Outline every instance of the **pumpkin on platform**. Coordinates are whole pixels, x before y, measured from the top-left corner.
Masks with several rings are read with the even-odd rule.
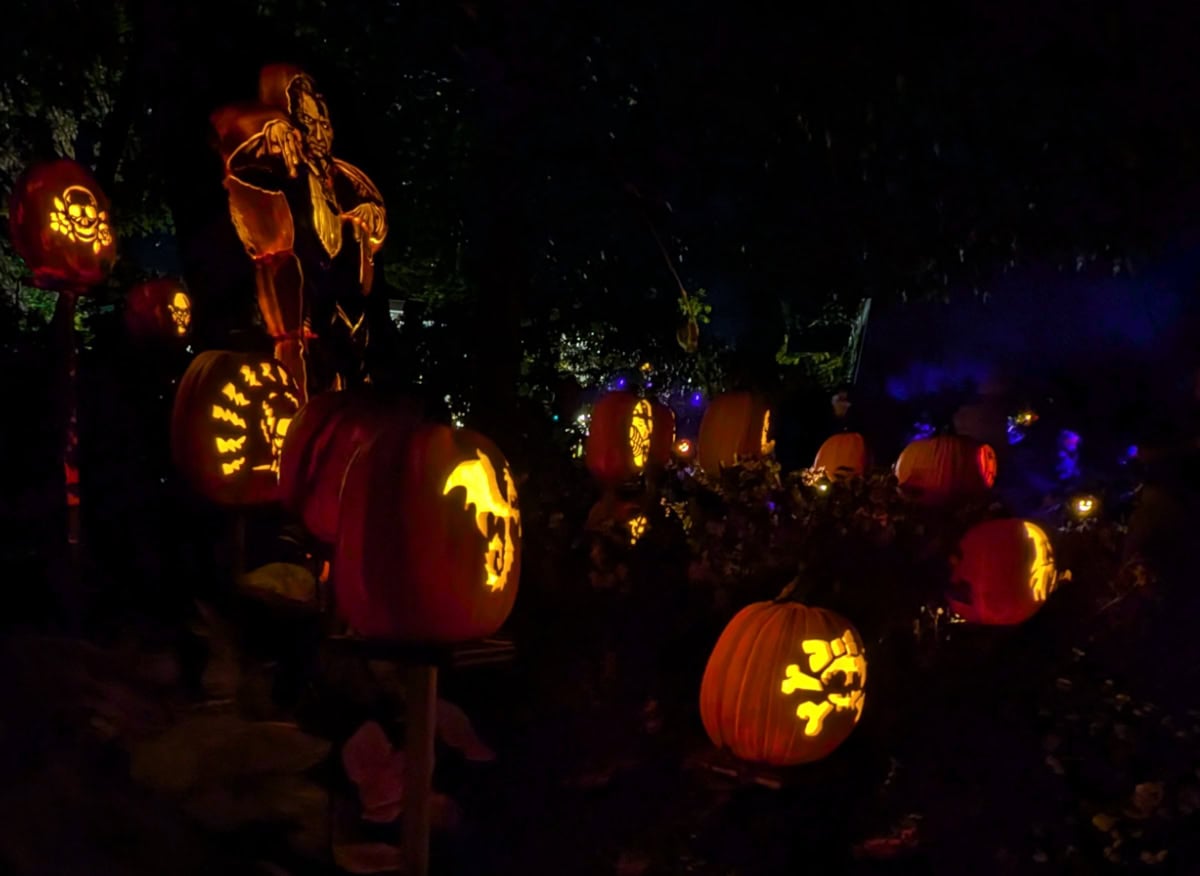
[[[836,479],[862,476],[868,466],[869,458],[866,444],[862,435],[854,432],[845,432],[831,436],[819,448],[814,461],[813,468],[824,468],[830,478]]]
[[[116,260],[116,239],[108,199],[88,170],[74,160],[58,159],[32,165],[14,184],[10,204],[10,229],[14,248],[31,270],[33,284],[40,288],[77,292],[105,281]]]
[[[191,299],[181,281],[169,277],[142,282],[132,288],[127,296],[125,306],[125,320],[127,329],[132,337],[144,340],[181,340],[187,338],[191,332],[192,310]]]
[[[520,571],[521,519],[514,479],[503,455],[489,439],[470,430],[427,423],[414,429],[388,426],[357,450],[348,468],[342,488],[334,566],[335,592],[339,613],[360,634],[368,638],[423,644],[448,644],[492,635],[505,622],[516,599]]]
[[[1026,621],[1036,613],[1055,589],[1060,578],[1055,565],[1052,547],[1047,534],[1034,523],[1017,519],[1003,519],[983,522],[970,529],[960,542],[958,556],[954,559],[948,602],[952,610],[969,622],[985,625],[1013,625]]]
[[[952,435],[942,435],[917,440],[908,445],[899,456],[895,468],[896,477],[902,489],[922,504],[937,505],[974,497],[985,493],[994,483],[997,469],[995,451],[987,444],[982,445],[967,437]]]
[[[656,425],[653,403],[626,392],[613,392],[605,395],[597,401],[592,411],[584,454],[586,467],[601,484],[613,486],[632,479],[643,472],[652,459],[653,449],[653,435]]]
[[[336,541],[341,489],[346,470],[356,451],[379,430],[390,425],[401,427],[405,423],[415,426],[420,420],[423,410],[418,402],[404,399],[388,400],[364,388],[318,393],[301,408],[290,425],[282,447],[279,477],[279,496],[283,506],[300,517],[308,531],[322,541],[332,543]]]
[[[299,406],[298,389],[283,365],[267,355],[226,351],[206,351],[195,358],[183,376],[174,401],[171,432],[172,454],[176,465],[196,491],[219,504],[238,506],[270,502],[278,498],[278,474],[283,441]]]
[[[713,398],[702,419],[699,434],[697,459],[701,469],[711,474],[718,474],[722,466],[732,466],[742,460],[760,458],[774,452],[774,441],[770,439],[771,412],[764,398],[749,392],[728,392]]]
[[[868,662],[861,637],[851,624],[831,611],[786,601],[753,603],[740,611],[722,632],[705,669],[700,694],[700,710],[704,726],[712,743],[744,760],[787,767],[825,758],[847,738],[863,713]]]

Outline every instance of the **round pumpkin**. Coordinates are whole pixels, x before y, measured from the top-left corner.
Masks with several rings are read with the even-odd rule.
[[[1034,523],[1018,519],[1002,519],[980,523],[968,531],[961,541],[953,567],[948,602],[952,610],[969,622],[986,625],[1010,625],[1022,623],[1036,613],[1056,587],[1058,580],[1051,543],[1046,533]]]
[[[602,396],[593,407],[585,449],[585,465],[600,484],[614,486],[629,480],[642,473],[652,458],[653,434],[656,425],[653,403],[627,392],[613,392]]]
[[[653,426],[651,431],[649,456],[651,465],[660,468],[668,464],[673,457],[675,448],[676,420],[674,413],[670,407],[656,400],[650,400]]]
[[[333,571],[338,612],[360,634],[369,638],[423,644],[448,644],[492,635],[505,622],[515,601],[520,574],[521,522],[514,479],[503,455],[490,440],[470,430],[427,424],[411,429],[388,425],[355,452],[343,482]]]
[[[299,516],[310,533],[328,544],[336,540],[341,490],[346,469],[355,452],[380,429],[392,423],[418,423],[422,413],[420,403],[407,400],[386,400],[364,388],[319,393],[302,406],[290,425],[282,447],[279,477],[279,496],[284,507]]]
[[[965,436],[943,435],[917,440],[908,445],[899,456],[895,468],[895,473],[900,485],[905,491],[923,504],[939,505],[983,494],[993,485],[996,475],[996,458],[994,450],[988,445],[982,445]]]
[[[774,441],[770,440],[771,412],[764,398],[749,392],[729,392],[713,398],[702,418],[699,432],[697,460],[702,470],[716,475],[723,466],[731,466],[742,460],[758,458],[768,455],[774,451]]]
[[[181,380],[173,405],[171,436],[173,461],[196,491],[213,501],[227,505],[248,505],[274,501],[278,496],[278,472],[283,441],[300,404],[297,387],[282,364],[263,354],[226,351],[206,351],[194,359]]]
[[[117,256],[116,238],[108,199],[88,170],[74,160],[59,159],[33,164],[14,184],[10,204],[10,230],[14,248],[32,271],[32,283],[40,288],[78,292],[104,281],[110,273]]]
[[[854,432],[843,432],[830,437],[820,446],[812,467],[825,469],[830,478],[836,479],[862,476],[868,466],[869,458],[866,444],[862,435]]]
[[[127,330],[132,337],[145,340],[181,340],[187,338],[191,332],[192,312],[191,299],[181,281],[169,277],[142,282],[132,288],[127,296],[125,306],[125,319]]]
[[[585,524],[585,530],[591,532],[606,532],[616,529],[628,534],[630,546],[635,545],[646,532],[649,524],[643,501],[619,498],[615,493],[607,492],[591,509]]]
[[[700,707],[703,724],[714,745],[728,749],[740,759],[786,767],[822,759],[843,743],[859,720],[864,706],[867,661],[861,636],[850,623],[833,612],[795,602],[756,602],[741,610],[724,629],[708,661],[701,686]]]

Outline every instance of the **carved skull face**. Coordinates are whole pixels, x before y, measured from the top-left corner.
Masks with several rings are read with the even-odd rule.
[[[101,210],[95,196],[86,187],[73,185],[66,188],[60,197],[55,197],[53,203],[54,208],[50,214],[50,229],[75,241],[89,245],[96,254],[113,242],[106,212]]]
[[[177,291],[167,305],[175,330],[176,335],[182,337],[187,335],[190,329],[191,315],[191,306],[189,297],[183,291]]]

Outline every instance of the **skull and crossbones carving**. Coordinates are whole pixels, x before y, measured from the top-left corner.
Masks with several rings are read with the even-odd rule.
[[[808,658],[807,672],[798,664],[787,665],[781,687],[782,692],[789,695],[801,691],[824,694],[824,699],[803,701],[796,709],[797,716],[805,722],[804,735],[811,737],[820,735],[826,719],[831,713],[853,711],[855,723],[859,720],[863,708],[867,666],[864,653],[854,633],[848,630],[839,638],[831,640],[805,640],[801,647]],[[841,682],[831,691],[830,686],[839,675]]]
[[[94,253],[99,254],[102,249],[111,245],[113,238],[106,211],[101,209],[94,195],[86,187],[73,185],[66,188],[61,196],[53,197],[53,209],[50,213],[50,229],[65,236],[71,241],[89,245]]]

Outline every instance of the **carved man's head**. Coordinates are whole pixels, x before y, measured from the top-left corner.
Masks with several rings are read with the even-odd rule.
[[[314,80],[306,74],[294,76],[287,88],[289,112],[293,125],[300,131],[305,151],[309,158],[319,161],[327,160],[331,152],[333,132],[329,116],[328,107],[324,97],[316,92]]]

